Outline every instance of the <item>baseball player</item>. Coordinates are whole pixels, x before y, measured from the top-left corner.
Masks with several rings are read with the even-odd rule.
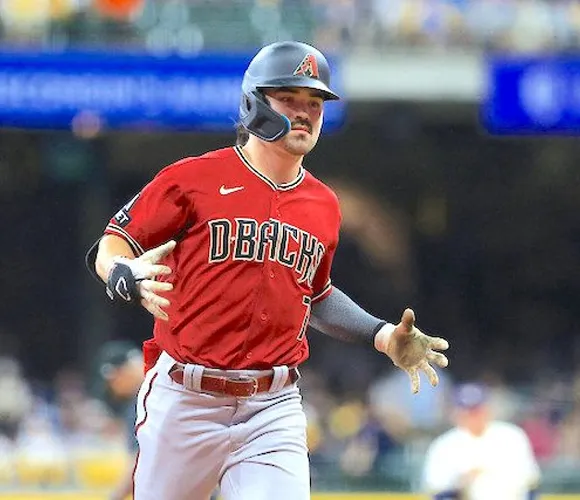
[[[414,311],[407,308],[397,326],[367,313],[331,284],[330,271],[338,239],[340,220],[339,202],[333,191],[304,169],[303,158],[316,145],[322,128],[324,101],[340,99],[330,87],[330,68],[323,54],[313,47],[300,42],[280,42],[263,47],[251,61],[243,78],[239,119],[241,131],[237,145],[179,161],[165,168],[110,220],[96,252],[95,268],[112,300],[143,305],[155,318],[154,336],[144,350],[148,371],[139,394],[136,425],[140,451],[134,475],[134,497],[138,500],[206,499],[218,483],[223,500],[305,500],[310,498],[309,464],[306,443],[306,422],[297,385],[299,365],[308,357],[307,325],[342,340],[368,342],[409,373],[413,392],[419,391],[419,372],[424,371],[432,385],[437,385],[437,375],[430,363],[445,367],[448,359],[439,351],[449,346],[444,339],[427,336],[415,327]]]
[[[536,498],[537,490],[540,479],[540,471],[534,456],[530,442],[523,430],[511,423],[493,420],[487,401],[488,397],[487,390],[483,385],[469,383],[458,386],[455,397],[455,427],[438,437],[429,448],[424,466],[424,477],[425,489],[432,494],[433,500],[450,500],[454,499],[469,500],[530,500]]]

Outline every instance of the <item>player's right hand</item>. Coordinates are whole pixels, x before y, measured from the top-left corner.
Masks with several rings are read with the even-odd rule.
[[[168,315],[163,309],[170,305],[170,301],[159,293],[171,291],[173,287],[172,283],[166,282],[156,281],[156,276],[171,274],[172,270],[168,266],[157,263],[175,249],[176,243],[173,239],[167,242],[144,253],[140,256],[134,259],[120,258],[116,261],[128,265],[136,281],[137,288],[140,298],[140,304],[155,317],[164,320],[168,320]]]
[[[144,279],[138,282],[138,287],[141,298],[141,305],[155,317],[165,321],[168,321],[168,316],[164,309],[170,305],[170,300],[158,294],[161,292],[167,292],[173,289],[173,283],[155,281],[155,276],[171,274],[172,270],[168,266],[156,264],[167,255],[172,252],[176,245],[176,241],[170,240],[164,244],[149,250],[136,259],[141,267],[141,271]],[[137,275],[135,279],[140,279]]]

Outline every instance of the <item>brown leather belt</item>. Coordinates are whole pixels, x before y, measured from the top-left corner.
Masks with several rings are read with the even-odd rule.
[[[243,375],[238,377],[234,376],[222,376],[205,373],[202,374],[200,385],[202,392],[209,392],[225,396],[229,396],[243,398],[251,397],[257,394],[269,391],[274,377],[273,371],[271,373],[257,377]],[[169,370],[169,377],[175,382],[183,385],[184,371],[184,365],[177,363]],[[286,387],[296,382],[299,378],[299,374],[297,368],[290,368],[284,387]]]

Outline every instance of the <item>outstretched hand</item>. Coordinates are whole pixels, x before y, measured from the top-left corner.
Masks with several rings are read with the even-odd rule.
[[[412,309],[407,308],[403,313],[400,323],[392,329],[382,328],[375,337],[375,346],[379,351],[388,355],[396,366],[407,372],[411,380],[411,388],[413,393],[419,393],[420,381],[419,372],[424,371],[431,385],[436,386],[439,381],[438,375],[430,363],[434,364],[442,368],[448,366],[448,359],[444,354],[435,351],[448,349],[449,345],[445,339],[426,335],[415,326],[415,315]]]

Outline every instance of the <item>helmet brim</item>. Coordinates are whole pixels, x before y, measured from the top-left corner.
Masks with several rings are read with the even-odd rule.
[[[290,77],[287,76],[283,77],[269,79],[255,86],[257,89],[278,88],[289,87],[306,88],[316,90],[320,92],[324,100],[340,100],[340,96],[334,92],[323,82],[315,78],[304,76],[292,76]]]

